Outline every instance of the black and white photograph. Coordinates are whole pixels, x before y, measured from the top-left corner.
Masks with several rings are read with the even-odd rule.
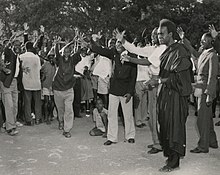
[[[220,151],[218,141],[220,137],[220,0],[0,0],[0,175],[161,175],[165,174],[176,175],[220,175]]]

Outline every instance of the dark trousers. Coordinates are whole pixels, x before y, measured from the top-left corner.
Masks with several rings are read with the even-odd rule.
[[[32,100],[33,98],[34,106],[34,111],[36,119],[36,120],[40,120],[42,115],[41,110],[42,112],[41,99],[41,92],[40,90],[34,91],[24,90],[24,96],[25,116],[26,122],[30,122],[32,120],[31,115],[31,111],[32,113],[31,108]]]
[[[167,166],[172,167],[170,168],[175,168],[179,167],[180,161],[180,154],[174,150],[170,148],[169,144],[169,140],[166,140],[164,144],[163,145],[164,156],[168,157],[167,162]]]
[[[217,143],[216,133],[215,133],[214,129],[212,113],[212,105],[208,106],[207,107],[206,101],[207,95],[203,94],[202,95],[202,96],[198,98],[198,112],[197,125],[200,137],[198,144],[198,146],[201,150],[206,151],[208,151],[210,145],[216,145]]]
[[[73,106],[74,116],[80,116],[80,112],[81,96],[81,78],[76,78],[76,82],[73,89],[74,89],[74,99]]]

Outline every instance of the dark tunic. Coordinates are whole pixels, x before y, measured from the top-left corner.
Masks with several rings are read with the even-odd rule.
[[[169,155],[171,150],[175,151],[181,155],[181,156],[185,156],[186,134],[185,125],[188,114],[188,104],[187,100],[189,96],[192,92],[192,88],[191,84],[192,80],[191,77],[192,69],[192,64],[190,60],[190,55],[183,45],[178,43],[173,43],[175,44],[170,45],[160,57],[161,61],[159,77],[164,78],[168,78],[167,82],[162,85],[159,95],[158,100],[158,119],[160,126],[160,136],[161,144],[163,148],[165,157]]]

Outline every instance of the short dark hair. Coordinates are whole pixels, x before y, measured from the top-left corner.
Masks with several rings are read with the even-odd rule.
[[[159,27],[167,27],[168,33],[172,32],[173,33],[173,37],[174,39],[174,35],[176,34],[176,27],[175,23],[174,23],[168,19],[162,19],[160,22]]]
[[[33,43],[29,41],[25,43],[25,49],[28,50],[33,50],[34,49],[33,44]]]

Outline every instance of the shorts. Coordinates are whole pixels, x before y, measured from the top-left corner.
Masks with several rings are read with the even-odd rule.
[[[98,91],[96,91],[100,94],[108,94],[108,93],[109,89],[108,91],[109,87],[108,89],[109,85],[109,82],[106,82],[103,78],[99,77],[98,82]]]
[[[92,88],[92,89],[96,89],[97,91],[98,87],[98,80],[99,76],[93,75],[91,76]]]
[[[42,95],[45,96],[45,95],[49,96],[53,96],[54,94],[53,90],[51,89],[53,88],[47,89],[49,88],[43,88],[42,91]]]

